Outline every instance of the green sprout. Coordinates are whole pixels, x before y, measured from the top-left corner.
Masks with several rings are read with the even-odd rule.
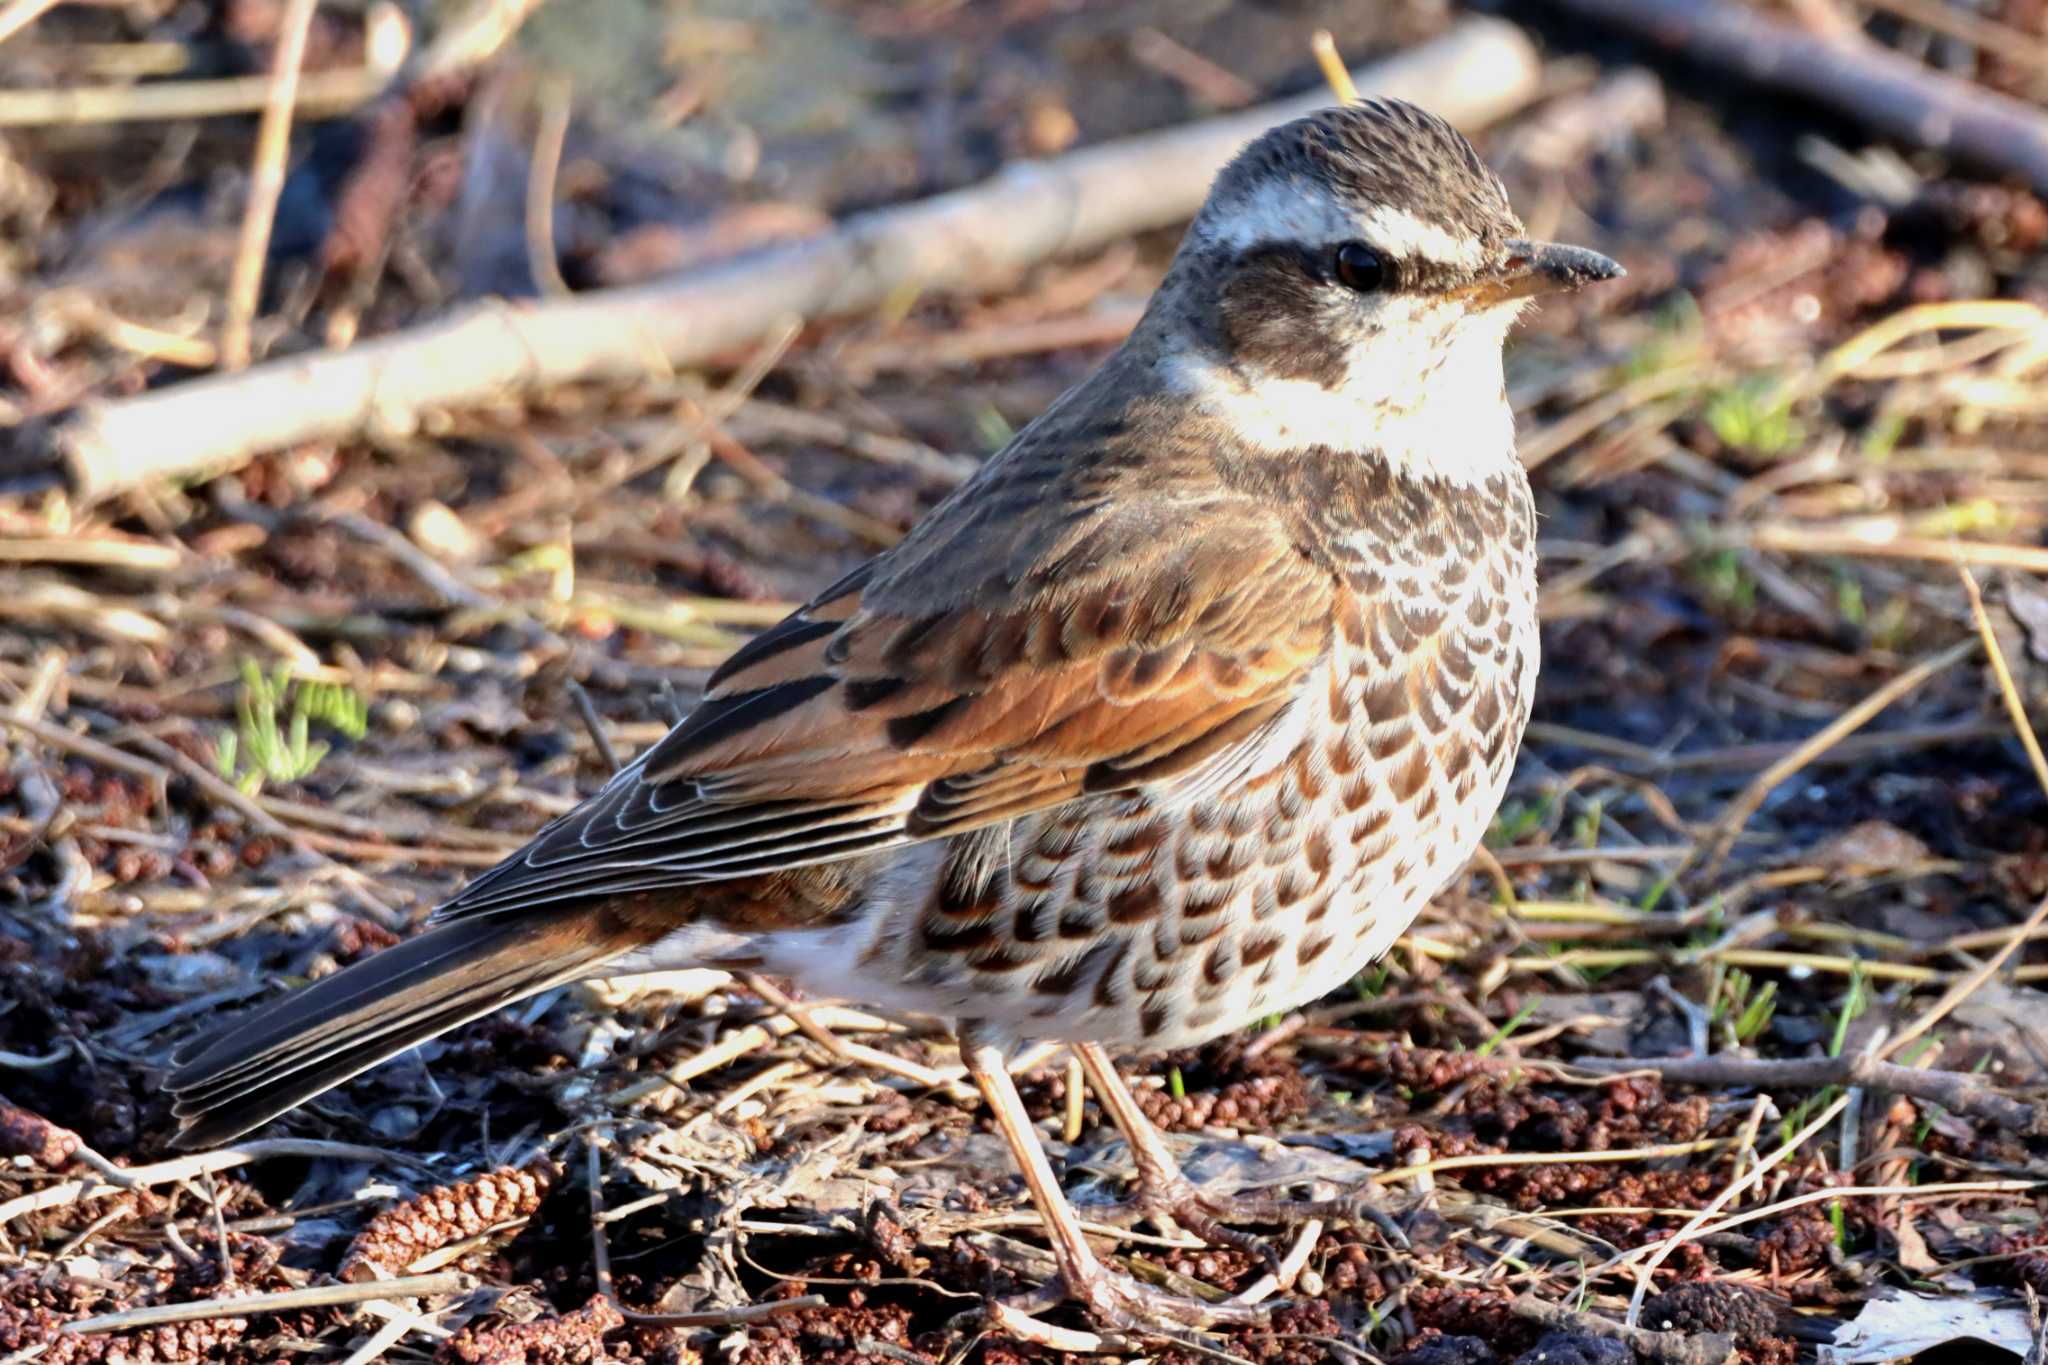
[[[1862,967],[1859,962],[1852,967],[1848,990],[1837,1019],[1827,1052],[1830,1057],[1839,1057],[1845,1044],[1847,1032],[1852,1021],[1867,1011],[1869,1004],[1867,985]]]
[[[1781,395],[1780,385],[1773,376],[1748,376],[1717,388],[1708,394],[1702,416],[1721,443],[1737,450],[1764,457],[1774,457],[1788,453],[1801,442],[1805,433]]]
[[[1525,1023],[1535,1014],[1537,1006],[1533,1000],[1522,1006],[1518,1011],[1475,1050],[1475,1056],[1488,1057],[1501,1046]]]
[[[1692,363],[1700,358],[1704,350],[1704,323],[1698,303],[1690,294],[1679,294],[1659,309],[1654,317],[1652,334],[1628,354],[1621,364],[1622,378],[1629,380],[1641,379]]]
[[[1354,992],[1361,1001],[1370,1001],[1378,998],[1385,993],[1391,976],[1391,967],[1384,962],[1374,965],[1353,978],[1351,985]]]
[[[1693,564],[1693,577],[1712,604],[1745,616],[1753,610],[1757,591],[1756,580],[1744,564],[1741,555],[1729,548],[1701,556]]]
[[[219,736],[216,761],[219,773],[245,794],[253,797],[266,782],[293,783],[312,775],[331,748],[327,742],[311,738],[314,721],[352,740],[363,738],[368,726],[368,703],[352,689],[340,684],[292,679],[288,665],[280,664],[267,676],[252,659],[243,658],[240,667],[242,683],[236,700],[236,725]]]
[[[1874,462],[1882,462],[1892,453],[1905,433],[1907,424],[1904,414],[1896,411],[1884,411],[1876,416],[1862,435],[1860,445],[1861,455]]]
[[[1868,621],[1868,611],[1861,582],[1845,571],[1837,569],[1835,582],[1837,610],[1845,622],[1853,628],[1863,629]]]
[[[1574,821],[1574,843],[1583,848],[1597,848],[1604,814],[1604,800],[1596,797],[1588,801],[1584,810]]]
[[[1869,994],[1861,964],[1853,967],[1848,989],[1836,1018],[1827,1051],[1829,1057],[1839,1057],[1845,1044],[1849,1025],[1869,1008]],[[1800,1103],[1781,1123],[1782,1140],[1787,1141],[1804,1126],[1809,1115],[1831,1103],[1840,1092],[1840,1087],[1828,1086]]]
[[[1541,826],[1551,807],[1552,797],[1548,792],[1531,801],[1509,800],[1499,808],[1485,841],[1489,847],[1513,846]]]
[[[1749,974],[1739,969],[1729,969],[1713,999],[1712,1020],[1723,1025],[1725,1033],[1737,1046],[1752,1044],[1767,1028],[1774,1014],[1777,985],[1775,981],[1766,981],[1759,987]]]

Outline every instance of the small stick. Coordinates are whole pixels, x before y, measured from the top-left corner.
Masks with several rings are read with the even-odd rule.
[[[1333,35],[1329,29],[1318,29],[1311,38],[1311,50],[1325,80],[1331,91],[1342,104],[1349,105],[1359,103],[1360,95],[1349,69],[1345,65],[1337,49]]]
[[[1978,583],[1968,567],[1959,562],[1956,571],[1967,593],[1974,621],[2014,730],[2024,748],[2039,784],[2048,794],[2048,760],[2035,733],[1984,604]]]
[[[81,1335],[182,1322],[361,1303],[373,1300],[434,1296],[466,1292],[476,1281],[460,1271],[323,1286],[261,1294],[232,1299],[215,1299],[138,1308],[73,1320],[60,1329],[64,1335]]]
[[[600,757],[611,774],[617,774],[623,766],[589,694],[581,683],[572,679],[566,685],[571,697]]]
[[[800,1031],[840,1061],[900,1076],[943,1093],[962,1103],[972,1103],[977,1097],[976,1093],[964,1084],[934,1069],[884,1051],[842,1039],[818,1022],[806,1007],[799,1004],[762,977],[744,973],[742,977],[748,987],[791,1020]]]
[[[1083,1131],[1085,1104],[1084,1073],[1078,1054],[1069,1053],[1066,1069],[1066,1104],[1063,1134],[1064,1141],[1070,1145],[1078,1141]]]
[[[616,1294],[605,1227],[606,1217],[602,1194],[602,1177],[597,1134],[592,1131],[585,1134],[585,1176],[591,1235],[593,1272],[598,1292],[616,1308],[622,1308]]]
[[[2042,70],[2048,70],[2048,43],[2015,26],[1979,17],[1975,12],[1934,0],[1868,0],[1875,8],[1899,15],[1925,27],[1972,44],[1983,50],[2008,58],[2017,57]]]
[[[357,512],[308,512],[307,518],[334,526],[361,541],[383,551],[449,605],[475,611],[486,611],[498,604],[494,599],[465,582],[453,571],[397,529]]]
[[[211,1171],[204,1174],[204,1182],[210,1208],[213,1228],[215,1232],[219,1257],[222,1288],[230,1290],[237,1288],[237,1278],[233,1262],[227,1227],[222,1208],[218,1185]]]
[[[1925,1033],[1984,984],[2048,918],[2048,898],[2044,898],[2021,926],[2012,932],[1998,951],[1968,974],[1951,985],[1947,992],[1908,1026],[1878,1055],[1888,1059]]]
[[[1086,1355],[1100,1353],[1108,1343],[1104,1337],[1092,1332],[1071,1329],[1044,1322],[1020,1308],[998,1299],[991,1299],[984,1310],[987,1323],[1012,1337],[1057,1351]]]
[[[1726,1139],[1703,1139],[1687,1142],[1655,1145],[1636,1148],[1570,1152],[1509,1152],[1472,1154],[1435,1159],[1424,1158],[1372,1175],[1368,1183],[1385,1184],[1415,1179],[1418,1190],[1429,1188],[1437,1171],[1534,1165],[1602,1163],[1658,1159],[1715,1151],[1728,1145]],[[1414,1153],[1419,1156],[1428,1149],[1416,1148]],[[1637,1070],[1649,1069],[1639,1064]]]
[[[246,368],[250,361],[250,336],[278,200],[284,185],[291,126],[310,25],[319,0],[289,0],[280,27],[267,96],[257,137],[246,208],[227,298],[227,317],[220,348],[222,366],[231,371]]]
[[[2038,1107],[2001,1093],[1972,1073],[1906,1067],[1882,1060],[1882,1054],[1786,1059],[1760,1059],[1722,1055],[1650,1061],[1593,1057],[1576,1058],[1571,1066],[1604,1075],[1649,1072],[1667,1082],[1712,1087],[1747,1086],[1766,1090],[1784,1088],[1858,1087],[1918,1099],[2027,1135],[2048,1129]]]
[[[1256,100],[1260,92],[1256,86],[1224,67],[1178,42],[1158,29],[1148,26],[1136,30],[1129,39],[1129,52],[1135,60],[1173,80],[1210,105],[1223,109],[1240,108]]]
[[[1751,8],[1705,0],[1556,0],[1555,6],[1574,18],[1611,24],[1732,78],[1741,78],[1827,104],[1868,129],[2022,178],[2038,190],[2048,188],[2048,133],[2035,106],[1934,69],[1873,43],[1846,43],[1802,31]]]
[[[172,776],[169,769],[40,717],[17,711],[0,713],[0,726],[11,727],[47,744],[93,763],[143,779],[151,784],[152,790],[161,794]]]
[[[296,1156],[323,1157],[372,1162],[398,1162],[431,1172],[423,1163],[397,1153],[355,1144],[309,1139],[280,1139],[250,1142],[144,1166],[121,1168],[99,1159],[94,1163],[98,1177],[49,1185],[0,1204],[0,1226],[23,1215],[113,1193],[117,1190],[143,1188],[192,1178],[208,1172],[228,1169],[271,1157]],[[88,1148],[77,1153],[81,1160]]]
[[[1321,1235],[1324,1225],[1321,1219],[1311,1218],[1303,1222],[1295,1241],[1279,1264],[1277,1271],[1265,1271],[1250,1285],[1233,1296],[1229,1301],[1236,1304],[1254,1305],[1262,1302],[1273,1294],[1292,1287],[1301,1274]]]
[[[528,177],[525,210],[526,244],[530,270],[541,293],[558,298],[571,293],[560,271],[554,228],[554,213],[558,175],[571,111],[570,85],[560,77],[547,79],[540,93],[541,113]]]
[[[629,1324],[642,1326],[694,1328],[748,1325],[772,1320],[785,1315],[828,1307],[828,1302],[823,1295],[811,1294],[785,1300],[743,1305],[731,1308],[679,1313],[648,1313],[618,1308]]]
[[[12,89],[0,91],[0,127],[50,126],[118,122],[165,122],[257,112],[266,106],[270,84],[267,74],[128,85],[74,86],[51,89]],[[347,113],[375,97],[393,79],[390,71],[372,65],[310,73],[298,84],[297,111],[308,118],[327,118]]]
[[[1779,1215],[1792,1209],[1816,1203],[1859,1197],[1877,1198],[1894,1197],[1915,1200],[1938,1195],[1975,1195],[2001,1193],[2023,1193],[2040,1189],[2042,1181],[2017,1179],[1956,1182],[1927,1184],[1831,1186],[1810,1191],[1736,1214],[1707,1225],[1699,1230],[1699,1237],[1709,1237],[1731,1230],[1735,1227]]]
[[[379,1359],[414,1328],[417,1320],[404,1316],[391,1316],[386,1319],[381,1327],[359,1347],[342,1361],[341,1365],[367,1365]]]
[[[1756,777],[1726,809],[1706,842],[1702,876],[1710,880],[1719,872],[1740,831],[1773,789],[1805,767],[1811,760],[1864,725],[1892,703],[1955,664],[1978,646],[1974,640],[1957,644],[1891,679]]]

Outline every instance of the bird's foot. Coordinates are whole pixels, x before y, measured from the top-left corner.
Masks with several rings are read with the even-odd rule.
[[[1326,1199],[1292,1199],[1253,1195],[1201,1196],[1217,1218],[1260,1224],[1298,1225],[1312,1220],[1349,1224],[1369,1223],[1381,1230],[1393,1247],[1406,1250],[1410,1244],[1404,1221],[1420,1207],[1419,1199],[1390,1197],[1384,1188],[1368,1183],[1353,1188],[1348,1194]]]
[[[1288,1220],[1276,1218],[1245,1217],[1232,1198],[1205,1194],[1176,1171],[1168,1175],[1148,1173],[1142,1177],[1133,1197],[1095,1213],[1101,1221],[1122,1226],[1148,1220],[1156,1226],[1177,1227],[1213,1247],[1238,1251],[1257,1260],[1277,1278],[1281,1270],[1281,1257],[1266,1239],[1228,1225],[1233,1221],[1274,1223]]]
[[[1174,1293],[1141,1282],[1102,1263],[1092,1262],[1077,1272],[1065,1272],[1033,1292],[1012,1298],[990,1300],[987,1309],[988,1324],[1016,1336],[1060,1350],[1090,1352],[1106,1344],[1094,1334],[1058,1327],[1038,1316],[1068,1299],[1084,1306],[1096,1323],[1114,1338],[1163,1339],[1197,1345],[1209,1345],[1201,1333],[1213,1327],[1263,1324],[1280,1303],[1236,1300],[1211,1301]]]
[[[1281,1289],[1291,1287],[1291,1277],[1282,1274],[1282,1260],[1268,1239],[1239,1230],[1235,1225],[1298,1226],[1313,1220],[1345,1224],[1370,1223],[1381,1229],[1393,1246],[1404,1249],[1410,1244],[1402,1219],[1413,1210],[1413,1201],[1392,1198],[1378,1186],[1364,1185],[1345,1195],[1327,1199],[1292,1199],[1253,1195],[1226,1195],[1200,1190],[1177,1171],[1168,1174],[1149,1172],[1142,1174],[1134,1197],[1090,1214],[1103,1222],[1125,1225],[1142,1220],[1166,1220],[1214,1247],[1233,1249],[1255,1257],[1280,1280]]]

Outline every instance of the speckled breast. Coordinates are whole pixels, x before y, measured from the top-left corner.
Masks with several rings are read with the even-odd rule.
[[[1282,718],[1190,780],[1081,801],[931,848],[925,869],[935,886],[913,931],[894,941],[905,997],[1014,1034],[1142,1047],[1187,1046],[1328,992],[1387,949],[1426,901],[1463,867],[1497,809],[1527,718],[1537,666],[1533,518],[1526,482],[1517,468],[1457,497],[1399,497],[1376,503],[1374,520],[1330,539],[1332,568],[1345,586],[1326,658]]]

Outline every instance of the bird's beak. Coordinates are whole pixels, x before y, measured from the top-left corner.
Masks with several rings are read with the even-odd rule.
[[[1505,257],[1473,283],[1455,291],[1479,307],[1553,292],[1572,291],[1587,285],[1623,277],[1627,273],[1619,263],[1592,250],[1574,246],[1516,239],[1509,242]]]

